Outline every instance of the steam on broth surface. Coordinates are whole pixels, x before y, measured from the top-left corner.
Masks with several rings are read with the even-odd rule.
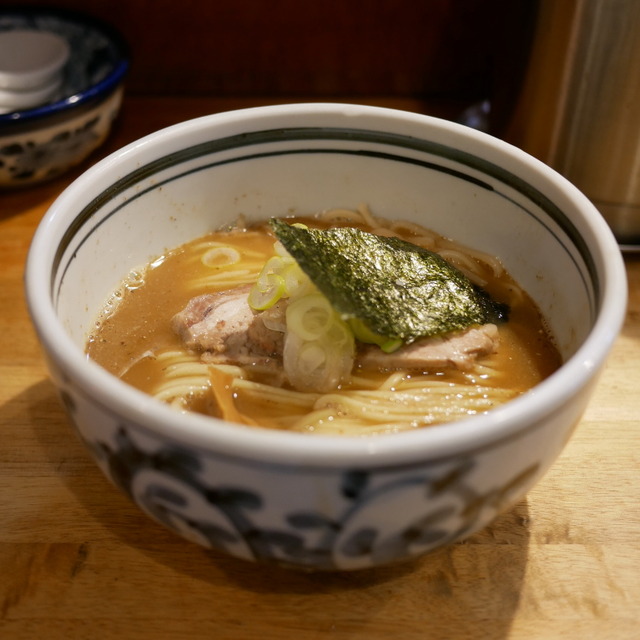
[[[287,220],[288,224],[302,223],[309,228],[351,227],[386,237],[396,237],[438,254],[494,299],[509,307],[509,321],[469,328],[468,333],[481,332],[480,340],[491,345],[488,349],[460,347],[456,341],[468,332],[454,332],[445,338],[426,338],[386,354],[376,345],[365,345],[351,335],[352,359],[342,363],[343,373],[325,388],[315,388],[299,373],[315,366],[320,355],[310,348],[305,356],[288,356],[295,373],[283,371],[281,345],[261,357],[251,353],[232,358],[206,346],[208,338],[193,337],[201,319],[212,318],[215,303],[221,316],[216,326],[229,325],[237,307],[268,324],[270,336],[284,336],[287,308],[276,314],[280,301],[271,300],[265,310],[247,310],[246,301],[274,253],[274,236],[268,224],[211,233],[168,252],[138,272],[133,272],[107,302],[87,343],[87,355],[129,384],[181,410],[194,411],[249,425],[306,432],[360,435],[400,431],[442,423],[485,412],[527,391],[558,368],[562,361],[534,302],[510,277],[497,259],[459,245],[415,224],[377,219],[363,206],[358,211],[332,210],[314,217]],[[406,355],[425,344],[431,354],[453,349],[453,355],[431,357],[429,366],[418,369]],[[189,315],[194,308],[200,314],[195,321]],[[467,348],[470,358],[456,356]],[[276,249],[290,259],[286,251],[276,245]],[[322,298],[313,288],[310,297]]]

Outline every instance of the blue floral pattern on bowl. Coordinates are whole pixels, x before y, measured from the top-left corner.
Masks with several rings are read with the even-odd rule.
[[[360,569],[406,560],[463,538],[489,523],[537,480],[547,465],[533,454],[529,462],[516,472],[505,470],[499,483],[480,480],[478,456],[504,456],[499,447],[441,461],[381,469],[303,469],[296,465],[266,465],[259,461],[233,459],[155,437],[138,424],[126,423],[67,384],[61,396],[70,419],[105,475],[154,520],[192,542],[245,559],[297,568],[328,571]],[[281,504],[283,485],[288,486],[287,505]],[[522,443],[506,442],[503,446],[523,450]],[[522,436],[522,441],[542,436],[536,431]],[[85,416],[94,415],[90,423]]]

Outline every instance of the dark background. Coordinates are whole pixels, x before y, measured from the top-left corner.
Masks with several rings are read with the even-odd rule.
[[[502,119],[501,113],[508,112],[521,83],[535,23],[537,0],[330,0],[311,2],[304,0],[43,0],[36,5],[76,10],[93,15],[113,25],[122,33],[132,49],[132,64],[127,83],[129,95],[245,96],[305,98],[387,96],[457,101],[470,104],[490,98],[495,118]],[[34,6],[29,2],[12,2],[11,6]]]

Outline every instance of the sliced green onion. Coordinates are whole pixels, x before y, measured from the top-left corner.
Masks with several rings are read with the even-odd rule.
[[[286,265],[286,261],[282,257],[278,256],[273,256],[267,260],[261,271],[259,278],[265,275],[270,274],[281,274],[284,269]]]
[[[389,339],[381,344],[379,345],[382,351],[386,353],[391,353],[395,351],[401,347],[404,343],[399,337],[394,339]]]
[[[274,245],[274,251],[277,256],[282,258],[287,261],[293,262],[293,259],[286,249],[285,249],[283,244],[279,241],[275,241],[273,247]]]
[[[388,354],[402,346],[403,342],[400,338],[392,338],[387,336],[383,336],[370,330],[364,322],[358,318],[349,318],[348,323],[357,340],[364,343],[373,344],[378,346]]]
[[[310,341],[315,340],[321,337],[327,332],[334,320],[335,313],[327,299],[319,293],[315,293],[298,298],[289,304],[286,311],[287,326],[287,330],[295,333],[301,338],[306,341]]]
[[[254,309],[259,311],[267,309],[273,306],[282,296],[285,290],[285,285],[284,280],[279,274],[269,273],[260,277],[258,281],[251,289],[249,293],[248,300],[249,305]]]
[[[327,364],[327,353],[317,341],[303,343],[298,354],[298,365],[300,373],[304,375],[310,375],[319,370]]]
[[[335,349],[339,350],[344,348],[351,349],[353,346],[353,340],[354,336],[349,326],[339,318],[338,314],[336,314],[333,322],[327,331],[324,339],[333,345]]]
[[[286,266],[282,273],[285,283],[286,295],[293,298],[311,293],[314,289],[314,287],[306,274],[302,270],[297,263],[293,262]]]

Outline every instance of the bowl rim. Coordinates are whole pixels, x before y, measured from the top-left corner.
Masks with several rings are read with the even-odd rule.
[[[50,116],[54,116],[64,111],[75,110],[103,96],[111,93],[120,83],[128,72],[130,64],[130,47],[120,32],[112,25],[92,15],[86,14],[76,10],[52,7],[48,8],[40,7],[34,8],[9,6],[0,9],[0,15],[16,15],[27,16],[32,15],[56,17],[61,20],[82,24],[97,30],[110,40],[115,47],[119,55],[119,59],[111,71],[100,82],[50,103],[41,106],[0,114],[0,128],[15,123],[22,123],[38,121]]]
[[[611,230],[597,210],[580,191],[554,170],[516,147],[489,135],[441,118],[388,108],[338,103],[299,103],[243,109],[203,116],[156,131],[114,152],[89,169],[66,188],[47,211],[35,233],[28,255],[25,274],[27,304],[39,338],[52,359],[60,364],[63,371],[70,372],[77,389],[108,412],[124,417],[138,428],[181,446],[190,446],[219,457],[290,466],[309,465],[318,468],[342,468],[346,465],[384,467],[449,458],[462,452],[477,451],[520,436],[524,432],[536,428],[595,381],[624,322],[627,295],[626,276],[623,259]],[[209,126],[221,126],[246,120],[304,114],[311,115],[329,112],[350,116],[365,114],[430,126],[457,141],[464,140],[505,156],[511,162],[529,167],[544,184],[555,189],[573,207],[582,212],[582,220],[590,234],[588,240],[601,282],[601,301],[593,327],[576,352],[553,374],[527,393],[484,415],[477,415],[447,424],[397,433],[369,437],[314,435],[248,427],[194,414],[180,414],[144,393],[131,387],[88,359],[57,320],[50,289],[50,263],[45,256],[55,253],[47,237],[61,228],[77,194],[97,186],[103,191],[108,185],[104,175],[116,171],[120,161],[132,162],[137,155],[165,156],[167,146],[177,145],[182,136]]]

